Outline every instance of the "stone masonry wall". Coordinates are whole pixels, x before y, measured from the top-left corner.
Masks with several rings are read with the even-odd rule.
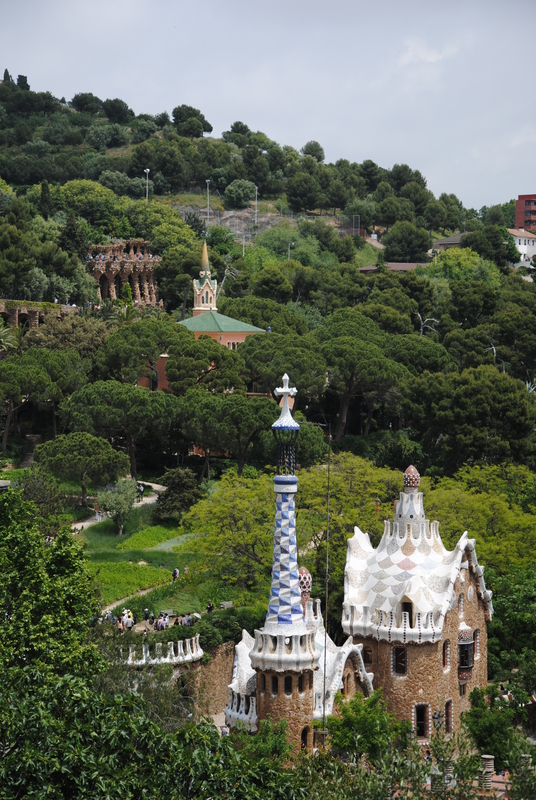
[[[354,637],[354,642],[361,643],[372,651],[372,662],[366,668],[374,673],[374,688],[382,688],[390,710],[400,719],[408,719],[415,728],[415,705],[428,705],[428,731],[431,732],[432,715],[436,710],[445,713],[445,703],[452,700],[452,720],[454,732],[459,730],[460,714],[470,708],[469,695],[473,688],[487,686],[487,632],[484,605],[478,594],[478,582],[468,570],[463,570],[455,585],[456,607],[447,613],[442,638],[437,643],[407,644],[407,674],[403,676],[394,675],[392,668],[392,649],[402,644],[375,640],[370,638]],[[474,665],[466,684],[465,696],[460,696],[458,669],[458,628],[463,620],[473,631],[480,630],[480,657],[476,652],[476,642]],[[443,645],[447,639],[450,643],[450,666],[443,668]],[[463,615],[459,612],[458,599],[463,594]],[[468,598],[470,585],[473,589],[471,602]]]
[[[312,747],[312,725],[314,701],[313,680],[313,672],[309,670],[299,674],[290,672],[282,673],[267,671],[257,673],[257,713],[259,719],[264,719],[269,715],[274,723],[284,719],[288,725],[287,732],[289,740],[298,750],[301,746],[302,741],[301,737],[304,728],[308,728],[307,746]],[[292,680],[292,693],[287,695],[285,691],[285,676],[290,676]],[[272,677],[278,677],[278,690],[277,694],[272,693]],[[298,683],[299,675],[303,675],[303,692],[298,692]],[[264,691],[262,676],[265,678]]]
[[[213,648],[206,648],[205,652],[211,656],[210,661],[205,664],[198,662],[192,665],[194,684],[198,710],[202,713],[210,715],[221,713],[227,705],[229,696],[228,685],[232,682],[235,642],[228,642]]]

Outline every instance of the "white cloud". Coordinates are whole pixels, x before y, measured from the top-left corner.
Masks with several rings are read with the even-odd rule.
[[[526,144],[536,142],[536,128],[533,126],[525,125],[510,139],[508,144],[512,148],[516,148]]]
[[[398,61],[400,66],[404,66],[412,64],[421,63],[434,64],[445,60],[451,58],[458,53],[460,49],[458,45],[450,44],[441,49],[435,49],[431,47],[424,41],[414,38],[404,39],[404,43],[405,50],[400,57]]]

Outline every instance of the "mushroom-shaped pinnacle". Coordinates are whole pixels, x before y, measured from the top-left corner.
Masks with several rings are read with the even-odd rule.
[[[418,488],[420,481],[420,476],[418,472],[414,466],[410,465],[404,473],[403,477],[404,489],[414,489]]]

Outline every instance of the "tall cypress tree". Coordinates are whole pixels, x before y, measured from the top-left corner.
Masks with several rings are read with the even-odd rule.
[[[51,197],[49,185],[47,180],[43,180],[41,183],[41,193],[39,203],[39,209],[42,216],[46,221],[54,212],[54,205]]]

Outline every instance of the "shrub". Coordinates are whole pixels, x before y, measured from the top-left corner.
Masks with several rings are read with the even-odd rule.
[[[255,186],[252,182],[245,180],[237,179],[227,186],[224,193],[226,202],[233,207],[238,209],[247,207],[250,201],[255,195]]]

